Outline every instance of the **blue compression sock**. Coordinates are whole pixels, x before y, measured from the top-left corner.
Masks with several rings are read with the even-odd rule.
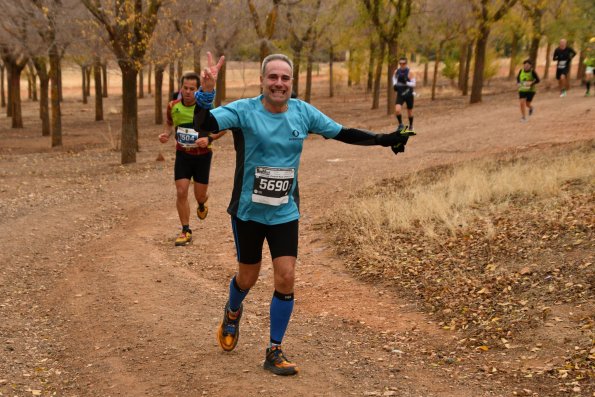
[[[286,331],[292,312],[294,305],[294,294],[283,294],[275,290],[270,307],[270,338],[271,344],[280,345]]]
[[[240,308],[242,302],[247,295],[250,289],[242,290],[237,283],[235,275],[231,280],[229,289],[230,289],[229,297],[230,307],[230,311],[237,312]]]

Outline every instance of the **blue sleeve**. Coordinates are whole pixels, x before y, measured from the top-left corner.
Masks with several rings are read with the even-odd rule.
[[[235,101],[230,103],[223,106],[218,107],[210,111],[211,115],[215,118],[219,126],[220,130],[235,128],[240,128],[240,117],[241,101]]]
[[[308,131],[318,134],[330,139],[335,138],[339,133],[343,127],[317,109],[313,106],[305,102],[302,102],[304,106],[304,110],[307,116],[308,126]]]

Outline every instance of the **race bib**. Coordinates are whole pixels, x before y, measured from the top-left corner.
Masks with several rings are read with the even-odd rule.
[[[556,66],[560,69],[562,69],[566,68],[567,61],[565,60],[561,60],[559,61],[558,62],[558,66]]]
[[[531,86],[533,82],[531,81],[525,81],[522,83],[523,87],[529,87]]]
[[[289,199],[289,195],[295,176],[295,168],[277,168],[260,166],[255,168],[254,185],[253,187],[252,202],[276,206],[288,203]]]
[[[196,148],[196,141],[199,137],[198,132],[190,128],[178,127],[176,133],[176,138],[178,143],[183,147],[189,149]]]

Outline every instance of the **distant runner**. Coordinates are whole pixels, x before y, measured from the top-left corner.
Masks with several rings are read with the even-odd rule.
[[[194,125],[201,135],[232,128],[236,153],[236,170],[229,209],[237,253],[238,271],[229,284],[229,298],[225,304],[223,317],[217,332],[218,345],[225,351],[232,351],[237,345],[244,300],[258,279],[261,267],[263,243],[267,240],[273,262],[274,284],[270,306],[270,340],[265,355],[264,368],[278,375],[296,375],[299,367],[285,356],[281,346],[294,306],[294,290],[295,272],[298,249],[299,202],[298,173],[304,141],[312,133],[351,144],[368,146],[375,145],[390,147],[395,154],[403,151],[409,137],[397,131],[387,135],[341,126],[306,102],[291,98],[292,88],[293,64],[287,56],[280,54],[269,55],[262,63],[260,81],[263,94],[253,98],[241,99],[210,111],[218,73],[224,61],[223,56],[215,66],[209,51],[207,68],[203,71],[201,87],[195,96],[197,101]]]
[[[401,57],[399,60],[399,66],[395,71],[392,78],[393,88],[397,92],[395,107],[395,113],[399,124],[398,129],[403,129],[404,127],[402,119],[402,105],[406,103],[407,107],[409,125],[408,129],[413,132],[413,118],[414,96],[414,89],[416,85],[416,80],[413,73],[407,65],[407,58]]]
[[[559,43],[559,47],[555,49],[553,56],[553,60],[557,61],[556,78],[559,82],[560,93],[560,97],[565,97],[569,88],[569,75],[571,67],[571,62],[572,58],[577,54],[572,48],[567,46],[567,42],[565,39],[561,39]]]
[[[590,96],[590,89],[593,82],[594,73],[595,69],[595,49],[594,51],[595,43],[595,37],[592,37],[589,42],[589,46],[587,50],[586,56],[584,60],[584,65],[586,66],[585,73],[585,77],[586,91],[585,96],[588,97]]]
[[[533,68],[531,60],[528,59],[523,62],[523,66],[519,71],[517,78],[517,83],[519,87],[520,110],[522,115],[521,122],[527,121],[526,114],[526,108],[528,108],[528,115],[531,116],[535,110],[531,104],[536,92],[535,85],[539,83],[540,80],[536,72]]]
[[[174,132],[176,140],[176,156],[174,170],[174,176],[176,188],[176,206],[182,227],[182,231],[175,241],[175,246],[182,246],[192,242],[192,231],[189,226],[190,214],[190,208],[188,194],[191,180],[194,179],[194,194],[198,204],[197,215],[200,220],[205,219],[208,212],[207,201],[208,197],[207,193],[212,155],[211,142],[221,137],[226,131],[199,138],[197,132],[193,130],[193,119],[195,104],[194,94],[199,85],[199,75],[195,73],[187,73],[182,77],[181,86],[181,98],[168,102],[166,114],[166,122],[163,133],[159,135],[160,142],[166,143]]]

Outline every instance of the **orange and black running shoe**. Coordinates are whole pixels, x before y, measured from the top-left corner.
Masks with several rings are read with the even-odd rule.
[[[180,235],[176,238],[175,242],[175,246],[183,246],[189,244],[192,240],[192,232],[188,230],[189,231],[182,231]]]
[[[263,365],[264,369],[272,372],[277,375],[286,376],[298,374],[299,370],[296,365],[297,364],[292,363],[287,359],[282,351],[280,346],[273,346],[266,349],[266,355],[265,360]]]
[[[218,342],[221,348],[225,351],[232,351],[236,347],[239,337],[239,329],[240,321],[243,311],[243,305],[241,305],[234,319],[230,318],[229,301],[228,301],[225,306],[223,319],[218,329],[217,336]]]
[[[197,216],[200,220],[204,220],[207,217],[208,213],[208,207],[206,203],[207,202],[203,203],[199,203],[198,207],[197,208]]]

